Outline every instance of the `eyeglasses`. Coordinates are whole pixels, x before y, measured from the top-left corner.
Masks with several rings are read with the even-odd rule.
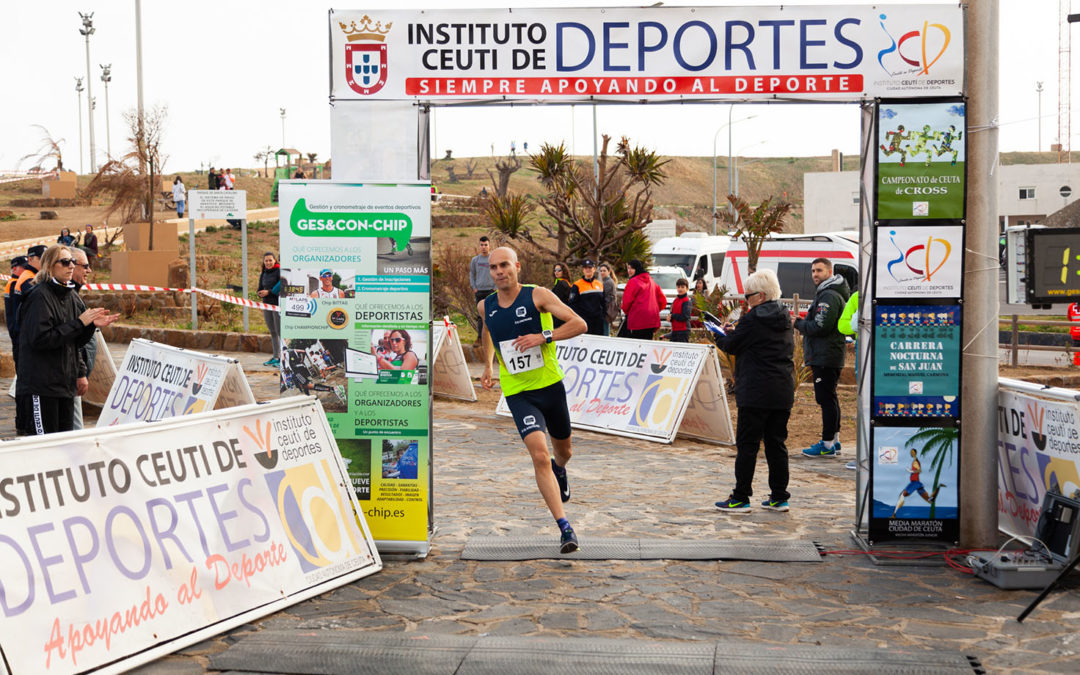
[[[71,267],[76,264],[74,258],[67,258],[63,259],[59,259],[55,262],[65,267]]]
[[[748,300],[752,297],[756,295],[761,294],[761,292],[751,292],[753,293],[748,293],[744,295],[744,299]]]
[[[394,337],[389,339],[390,342],[394,343],[403,342],[405,338],[398,337]]]
[[[333,275],[331,274],[323,274],[325,275],[320,275],[320,278],[332,278]]]
[[[92,267],[89,263],[74,263],[79,267],[88,270]]]

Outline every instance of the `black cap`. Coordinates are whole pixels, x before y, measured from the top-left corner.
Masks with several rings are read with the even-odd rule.
[[[28,260],[26,256],[17,256],[11,259],[11,265],[14,269],[15,266],[21,266],[26,267],[28,263]]]
[[[582,264],[582,267],[595,267],[595,265],[593,261],[589,259],[585,259]]]
[[[27,253],[27,257],[41,257],[44,253],[47,247],[44,245],[35,245],[28,248]]]

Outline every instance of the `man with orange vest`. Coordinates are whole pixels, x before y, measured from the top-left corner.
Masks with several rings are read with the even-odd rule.
[[[690,336],[690,323],[693,304],[688,294],[689,282],[686,278],[680,278],[676,283],[677,297],[672,301],[670,313],[671,330],[670,341],[688,343]]]
[[[582,264],[582,278],[578,279],[571,287],[567,304],[577,314],[586,321],[588,334],[599,335],[604,335],[603,327],[606,304],[604,299],[603,284],[596,276],[596,269],[594,261],[586,259]]]

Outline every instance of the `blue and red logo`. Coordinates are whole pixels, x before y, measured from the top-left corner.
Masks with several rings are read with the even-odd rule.
[[[882,69],[891,76],[912,76],[929,75],[930,69],[946,52],[951,42],[951,32],[948,27],[942,24],[924,21],[921,28],[906,31],[897,39],[886,25],[887,14],[879,14],[880,24],[890,42],[890,46],[878,52],[877,59]]]

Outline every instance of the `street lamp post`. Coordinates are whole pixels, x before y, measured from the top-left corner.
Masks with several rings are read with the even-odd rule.
[[[280,113],[282,128],[282,148],[286,148],[285,135],[285,126],[286,112],[286,108],[283,107],[279,109]]]
[[[1036,86],[1036,90],[1038,97],[1037,115],[1038,133],[1038,141],[1037,152],[1041,152],[1041,124],[1042,120],[1041,111],[1041,95],[1043,91],[1043,84],[1041,81],[1037,81]]]
[[[731,134],[730,132],[732,124],[754,118],[757,115],[753,115],[737,120],[731,121],[731,114],[734,104],[729,104],[729,122],[719,127],[714,134],[713,145],[713,158],[712,162],[713,174],[713,236],[717,233],[718,208],[717,193],[717,169],[716,165],[717,153],[716,148],[718,137],[720,132],[727,128],[729,132],[728,146],[729,152],[728,168],[729,172],[729,193],[731,193],[732,184],[731,167]]]
[[[732,162],[732,165],[734,173],[734,188],[732,194],[739,196],[739,175],[738,156],[748,149],[755,146],[764,144],[767,141],[763,140],[750,144],[739,149]]]
[[[107,157],[111,160],[111,140],[110,121],[109,108],[108,83],[111,82],[111,64],[99,64],[102,70],[101,79],[104,84],[105,94],[105,104],[106,116],[105,120],[107,139]]]
[[[78,31],[85,37],[86,55],[86,87],[88,98],[88,121],[90,166],[91,172],[96,172],[96,162],[95,141],[92,100],[90,49],[90,36],[94,34],[95,30],[92,22],[93,12],[86,14],[80,12],[79,15],[82,20],[83,27]]]
[[[81,96],[84,89],[82,78],[78,77],[75,77],[76,83],[76,89],[78,96],[78,104],[77,108],[79,117],[79,144],[80,166],[80,174],[84,174],[83,155],[83,130],[81,110]]]

